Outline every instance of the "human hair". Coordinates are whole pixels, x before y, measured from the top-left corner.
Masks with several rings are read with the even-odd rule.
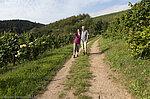
[[[84,24],[82,27],[83,28],[85,28]]]

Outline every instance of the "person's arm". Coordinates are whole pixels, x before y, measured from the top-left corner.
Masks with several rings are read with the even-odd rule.
[[[87,30],[87,37],[86,42],[88,42],[88,36],[89,34]]]
[[[70,33],[70,35],[76,35],[76,33]]]

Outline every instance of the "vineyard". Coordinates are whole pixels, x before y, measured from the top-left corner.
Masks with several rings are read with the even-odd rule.
[[[150,97],[150,79],[149,81],[150,73],[150,60],[149,62],[150,56],[150,1],[148,0],[140,0],[142,1],[135,4],[134,5],[129,2],[129,7],[130,5],[131,9],[129,9],[123,14],[119,17],[115,17],[114,19],[109,25],[106,32],[102,33],[102,37],[100,43],[100,47],[102,51],[106,52],[106,58],[111,62],[110,67],[115,71],[119,72],[122,76],[121,80],[125,80],[123,82],[129,88],[129,92],[137,98],[135,99],[149,99]]]
[[[8,69],[0,69],[0,98],[2,99],[9,98],[13,98],[15,99],[16,97],[21,98],[27,99],[28,98],[32,98],[36,95],[43,92],[45,90],[45,86],[49,83],[56,74],[63,66],[63,65],[67,59],[68,60],[71,57],[72,53],[72,44],[61,48],[48,50],[41,55],[37,56],[37,58],[36,60],[28,61],[25,62],[20,64],[16,64],[15,66],[8,65],[7,68]]]
[[[26,60],[31,60],[36,59],[36,57],[40,54],[44,52],[48,49],[53,49],[61,47],[72,43],[73,41],[73,36],[65,34],[66,35],[57,35],[51,34],[47,36],[43,36],[39,38],[35,38],[31,33],[25,34],[23,36],[19,36],[16,34],[9,32],[10,33],[6,33],[1,37],[0,38],[1,45],[0,48],[0,67],[3,67],[13,62],[14,66],[16,61],[17,62],[19,63],[22,62]]]
[[[27,60],[35,60],[38,55],[43,53],[44,52],[48,49],[54,49],[62,47],[69,44],[73,43],[74,36],[71,36],[70,33],[73,32],[75,33],[78,28],[81,28],[82,25],[86,25],[86,27],[91,33],[90,37],[95,36],[92,34],[99,34],[98,32],[104,28],[106,29],[106,27],[105,22],[104,24],[101,20],[97,22],[93,22],[93,21],[88,14],[85,14],[81,15],[81,14],[77,16],[74,16],[58,21],[55,22],[39,28],[36,28],[36,27],[30,30],[30,32],[21,33],[17,33],[12,30],[9,32],[5,32],[0,34],[2,35],[0,38],[0,67],[7,67],[7,65],[13,63],[15,66],[15,63],[22,63]],[[101,27],[104,26],[105,26],[105,27]]]
[[[55,22],[39,28],[35,27],[29,31],[30,30],[27,29],[32,27],[30,26],[25,25],[26,28],[22,27],[23,28],[18,28],[18,31],[24,31],[19,29],[25,28],[23,29],[29,32],[20,33],[16,33],[18,32],[14,30],[7,31],[3,33],[1,31],[0,42],[0,94],[0,98],[10,98],[12,95],[12,98],[16,98],[16,96],[28,96],[23,98],[33,98],[33,96],[38,94],[45,90],[45,86],[50,82],[58,70],[62,68],[67,59],[71,57],[73,48],[72,44],[74,40],[74,36],[70,35],[70,31],[75,33],[79,27],[80,27],[84,24],[86,24],[86,28],[88,29],[91,24],[88,24],[92,21],[91,20],[89,16],[89,15],[82,14],[84,15],[75,16]],[[11,25],[16,27],[16,23],[12,24],[11,22],[10,24]],[[93,37],[92,32],[89,38]]]
[[[123,39],[127,41],[129,48],[129,49],[133,56],[138,57],[144,57],[149,56],[150,50],[150,32],[149,34],[150,26],[150,1],[148,0],[142,0],[142,1],[137,3],[134,5],[133,6],[130,2],[129,4],[130,8],[131,6],[132,8],[126,11],[125,14],[122,14],[121,17],[117,17],[111,22],[109,27],[108,28],[106,33],[103,33],[103,37],[107,38],[109,37],[115,40],[116,39]]]
[[[138,99],[150,99],[150,47],[150,0],[141,0],[141,2],[133,4],[129,2],[130,9],[120,12],[107,15],[101,16],[95,18],[91,18],[88,14],[74,16],[51,23],[47,25],[37,24],[36,28],[30,23],[31,26],[25,25],[25,27],[17,28],[17,32],[13,27],[12,21],[9,28],[6,29],[7,31],[0,34],[0,98],[8,98],[4,96],[30,96],[27,98],[32,98],[37,95],[43,93],[45,90],[45,86],[51,81],[58,71],[62,68],[64,63],[71,57],[73,50],[72,44],[74,40],[74,36],[69,34],[73,32],[75,33],[78,28],[81,30],[82,25],[85,25],[87,30],[89,31],[89,37],[94,39],[88,47],[90,51],[91,44],[95,41],[94,36],[95,38],[97,34],[100,51],[102,51],[100,54],[106,54],[105,58],[110,62],[110,67],[113,71],[117,71],[119,73],[121,81],[120,82],[124,84],[132,95]],[[75,84],[74,88],[78,89],[76,95],[80,97],[81,93],[87,91],[79,88],[85,87],[84,84],[79,85],[77,84],[83,81],[81,79],[84,73],[84,69],[89,69],[82,67],[88,66],[90,60],[88,57],[79,55],[79,60],[75,60],[72,68],[71,69],[71,76],[68,76],[68,87],[71,88],[72,84]],[[80,79],[79,82],[75,82],[77,78]],[[7,27],[6,23],[1,26]],[[91,84],[86,84],[86,79],[85,81],[86,86],[89,86]],[[87,79],[93,78],[91,77],[84,77]],[[100,53],[94,53],[96,56]],[[9,30],[10,26],[13,30]],[[15,27],[17,23],[14,23]],[[115,80],[118,82],[120,80]],[[99,60],[99,58],[96,59]]]

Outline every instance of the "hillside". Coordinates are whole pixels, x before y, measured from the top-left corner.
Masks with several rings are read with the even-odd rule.
[[[122,12],[113,13],[101,16],[95,17],[96,18],[92,18],[87,14],[82,14],[75,16],[67,17],[69,18],[59,20],[53,23],[51,23],[43,27],[39,28],[34,28],[30,31],[37,37],[40,37],[44,35],[47,35],[52,33],[57,34],[64,34],[72,32],[76,32],[76,31],[79,27],[81,30],[81,26],[84,25],[86,26],[86,28],[90,33],[91,34],[101,34],[101,31],[104,30],[105,32],[109,24],[114,18],[115,16],[119,17],[120,16],[124,13],[126,12],[124,11],[120,11]]]
[[[101,20],[105,22],[109,22],[109,23],[113,20],[115,16],[118,17],[119,17],[127,11],[121,11],[119,12],[113,13],[100,16],[92,18],[94,21]]]
[[[88,23],[94,23],[92,24],[96,23],[101,20],[105,23],[105,22],[109,22],[108,23],[112,21],[116,15],[117,17],[121,16],[124,12],[125,14],[125,11],[120,11],[122,12],[113,13],[105,15],[92,18],[87,14],[82,14],[81,16],[81,14],[77,16],[72,16],[68,18],[64,19],[62,19],[53,23],[51,23],[47,25],[46,25],[39,23],[33,22],[26,20],[8,20],[0,21],[0,33],[4,32],[5,31],[7,32],[11,30],[13,32],[15,32],[19,34],[26,32],[32,31],[30,32],[32,32],[37,36],[42,36],[43,34],[47,35],[51,33],[55,33],[56,34],[61,33],[76,32],[76,30],[77,28],[83,26],[81,25],[86,25],[88,30],[89,28],[90,30],[90,24]],[[92,19],[94,20],[91,20]]]
[[[107,28],[109,22],[111,22],[114,18],[115,16],[119,16],[126,12],[124,11],[120,11],[122,12],[113,13],[101,16],[100,16],[93,18],[89,18],[91,17],[87,14],[81,14],[76,16],[72,16],[68,18],[59,20],[53,23],[47,24],[49,25],[45,25],[38,23],[33,22],[26,20],[8,20],[0,21],[0,33],[5,31],[7,32],[11,30],[13,32],[15,32],[19,34],[26,32],[32,32],[37,37],[50,34],[50,33],[59,34],[59,33],[64,34],[72,32],[76,32],[76,29],[82,26],[83,25],[85,25],[89,31],[94,31],[90,28],[94,28],[89,26],[92,24],[97,24],[102,21],[104,22],[103,25],[105,24],[105,26],[103,27]]]
[[[80,29],[82,25],[85,25],[87,30],[88,29],[89,29],[90,24],[91,26],[91,21],[92,21],[89,15],[87,14],[79,14],[81,15],[73,16],[69,17],[65,19],[62,19],[53,23],[51,23],[43,27],[39,28],[34,28],[31,30],[32,34],[33,32],[36,37],[38,37],[36,36],[40,37],[44,35],[47,35],[52,33],[57,34],[65,34],[69,33],[76,32],[76,31],[79,27]]]
[[[38,28],[44,26],[43,24],[33,22],[25,20],[3,20],[5,21],[0,21],[0,33],[5,31],[8,32],[10,30],[14,32],[17,32],[19,34],[26,32],[27,32],[33,28],[36,27]]]

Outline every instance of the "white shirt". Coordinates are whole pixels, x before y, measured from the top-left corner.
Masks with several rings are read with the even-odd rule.
[[[89,34],[87,30],[83,31],[82,30],[81,39],[81,40],[85,42],[87,39],[87,37]]]

